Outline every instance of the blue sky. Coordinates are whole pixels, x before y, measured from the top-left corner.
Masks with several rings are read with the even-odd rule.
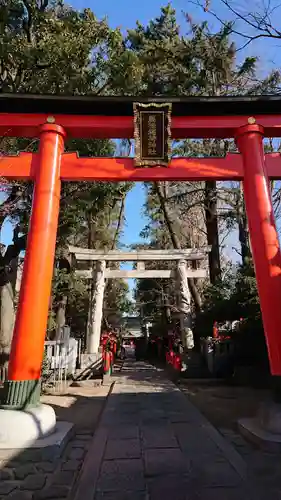
[[[141,231],[146,224],[146,220],[143,214],[143,207],[145,200],[145,194],[144,187],[142,183],[136,183],[132,191],[129,192],[126,199],[126,207],[125,212],[126,222],[123,233],[122,242],[124,245],[128,245],[142,241],[139,235]]]
[[[91,0],[70,0],[69,4],[78,9],[91,8],[98,18],[107,18],[109,23],[112,27],[119,27],[123,32],[135,26],[137,20],[146,24],[149,20],[158,16],[160,12],[161,7],[169,4],[168,0],[144,0],[140,1],[124,0]],[[273,67],[281,61],[280,52],[280,45],[271,40],[260,39],[249,46],[242,52],[238,54],[238,59],[250,55],[260,56],[260,70],[264,72]],[[204,12],[202,8],[195,5],[197,0],[173,0],[169,3],[176,9],[178,21],[182,28],[183,32],[187,31],[186,24],[183,17],[183,12],[188,13],[195,23],[207,20],[212,30],[219,30],[220,24],[215,18]],[[263,11],[263,5],[268,4],[263,0],[234,0],[229,3],[238,7],[241,14],[256,10],[260,7]],[[234,20],[235,16],[222,4],[220,0],[209,0],[210,10],[215,12],[224,21]],[[273,19],[279,19],[281,15],[281,7],[276,7],[279,5],[277,0],[271,0],[270,5],[276,8],[274,14]],[[242,30],[242,23],[236,20],[236,26],[237,31]],[[238,40],[235,36],[238,46],[241,46],[243,38]]]
[[[158,16],[160,12],[160,7],[169,3],[164,0],[144,0],[140,1],[124,0],[91,0],[73,0],[69,2],[76,9],[91,8],[98,18],[102,18],[107,17],[109,24],[113,27],[120,27],[124,33],[129,28],[133,28],[137,20],[143,23],[147,23],[150,19]],[[146,221],[141,215],[144,199],[144,191],[142,185],[138,184],[129,194],[126,201],[126,225],[124,231],[122,242],[126,245],[139,241],[139,233],[145,225]],[[248,55],[255,55],[259,56],[259,71],[264,74],[281,62],[280,49],[273,41],[268,42],[261,40],[252,44],[245,50],[238,55],[238,61]],[[170,3],[177,10],[178,20],[182,27],[183,32],[188,30],[184,21],[182,13],[183,11],[189,14],[194,22],[199,22],[203,20],[208,20],[212,29],[215,30],[219,29],[219,23],[213,18],[203,12],[201,8],[197,7],[194,2],[190,2],[186,0],[174,0]],[[219,0],[210,0],[210,8],[218,13],[221,18],[225,20],[231,19],[231,15],[222,5]],[[243,11],[249,11],[257,6],[257,0],[238,0],[234,2]],[[10,225],[6,223],[3,228],[1,234],[1,241],[6,244],[10,242],[12,234]],[[236,40],[240,47],[242,41]],[[238,23],[237,30],[241,27]],[[275,15],[277,19],[277,11]]]

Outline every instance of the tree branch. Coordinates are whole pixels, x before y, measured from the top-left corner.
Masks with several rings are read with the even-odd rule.
[[[15,207],[16,203],[19,201],[22,196],[23,192],[23,190],[20,186],[16,185],[15,184],[12,188],[10,193],[6,200],[0,205],[0,227],[2,226],[7,216],[11,213],[11,209]]]
[[[112,244],[111,250],[114,250],[119,236],[123,219],[125,207],[125,201],[124,197],[122,197],[121,202],[117,225]]]

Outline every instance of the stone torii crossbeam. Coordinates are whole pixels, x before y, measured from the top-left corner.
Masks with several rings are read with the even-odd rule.
[[[91,279],[93,283],[88,326],[86,348],[89,355],[97,356],[100,342],[104,293],[105,287],[105,279],[122,278],[126,279],[131,278],[139,279],[144,278],[168,278],[175,277],[178,282],[178,300],[179,304],[181,333],[184,347],[189,348],[187,338],[192,335],[191,324],[191,313],[190,294],[187,282],[188,277],[199,278],[204,278],[208,275],[205,269],[191,269],[187,267],[187,262],[194,260],[198,261],[204,259],[211,250],[210,246],[198,249],[162,250],[118,251],[120,250],[102,251],[70,246],[69,251],[70,255],[74,256],[76,263],[88,261],[97,263],[91,270],[76,270],[76,274],[86,279]],[[177,261],[177,270],[153,269],[145,270],[145,262],[152,262]],[[129,261],[137,263],[137,270],[129,270],[111,269],[106,267],[106,262],[119,262]]]

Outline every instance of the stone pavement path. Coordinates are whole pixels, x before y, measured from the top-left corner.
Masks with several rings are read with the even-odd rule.
[[[79,477],[79,481],[71,498],[77,500],[128,500],[248,500],[260,498],[260,488],[255,486],[255,479],[249,476],[246,464],[238,453],[189,401],[185,395],[170,381],[164,378],[163,372],[144,362],[136,362],[127,360],[120,374],[115,375],[115,382]]]

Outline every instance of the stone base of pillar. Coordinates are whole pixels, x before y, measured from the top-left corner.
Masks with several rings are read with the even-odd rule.
[[[23,459],[22,454],[28,460],[32,458],[38,460],[46,460],[56,458],[62,451],[72,434],[73,424],[65,422],[60,422],[56,423],[56,416],[52,407],[47,405],[41,404],[35,407],[23,410],[0,409],[0,459],[5,459],[8,455],[12,455],[8,458]]]
[[[21,381],[17,380],[6,380],[3,387],[0,392],[0,408],[7,410],[23,410],[28,408],[32,408],[38,406],[40,402],[41,382],[40,380],[25,380]]]
[[[241,433],[244,437],[260,447],[261,448],[266,451],[273,452],[281,452],[281,405],[273,402],[269,402],[262,405],[256,417],[252,418],[243,418],[238,421],[238,426]]]

